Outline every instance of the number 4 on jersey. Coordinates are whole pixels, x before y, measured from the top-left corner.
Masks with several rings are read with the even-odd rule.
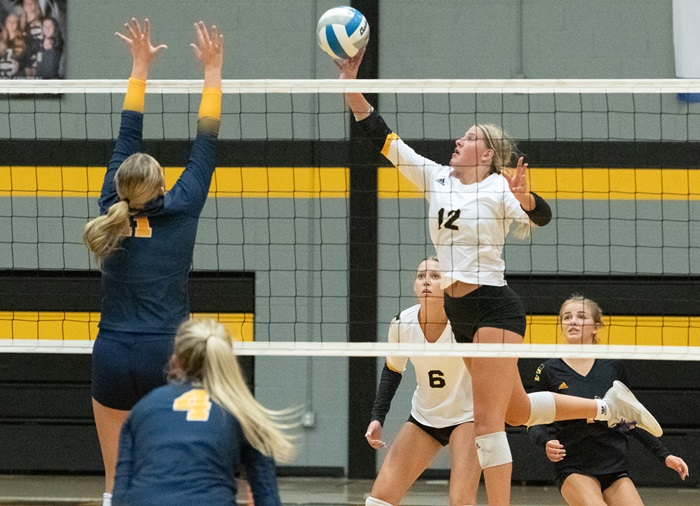
[[[212,404],[211,404],[208,393],[202,389],[192,389],[176,398],[173,403],[173,411],[187,411],[186,421],[208,421]]]

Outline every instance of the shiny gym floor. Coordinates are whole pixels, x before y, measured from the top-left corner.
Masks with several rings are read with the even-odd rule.
[[[0,506],[101,506],[103,480],[102,476],[4,475],[0,475]],[[371,488],[372,482],[367,480],[351,480],[339,478],[280,478],[281,501],[286,505],[299,506],[363,506],[366,495]],[[646,505],[671,506],[700,505],[700,488],[641,488],[640,493]],[[418,481],[402,504],[406,506],[426,506],[447,505],[447,481]],[[527,506],[565,505],[555,487],[513,486],[512,505]],[[486,496],[482,484],[478,504],[486,504]]]

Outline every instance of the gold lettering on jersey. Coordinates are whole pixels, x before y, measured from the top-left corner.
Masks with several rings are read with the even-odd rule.
[[[186,421],[208,421],[212,404],[210,402],[208,393],[203,389],[192,389],[176,398],[173,403],[173,411],[187,411]]]
[[[144,238],[148,238],[152,237],[152,229],[149,223],[148,217],[137,217],[133,219],[135,220],[134,237]]]
[[[544,364],[541,364],[537,369],[536,371],[534,380],[535,382],[539,382],[541,373],[544,368]]]

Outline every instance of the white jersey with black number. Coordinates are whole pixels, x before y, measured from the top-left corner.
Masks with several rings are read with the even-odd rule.
[[[429,226],[431,238],[435,246],[442,273],[442,287],[445,288],[457,281],[481,285],[502,286],[506,284],[504,277],[505,264],[502,258],[503,247],[512,221],[523,227],[530,227],[530,219],[510,190],[507,180],[502,175],[492,174],[481,182],[465,185],[451,175],[453,168],[438,164],[418,154],[394,134],[390,134],[381,153],[406,177],[423,192],[429,203]]]
[[[415,370],[417,386],[413,396],[411,415],[419,422],[425,425],[437,428],[449,427],[473,420],[473,405],[471,377],[461,357],[435,357],[413,356],[410,358]],[[391,323],[388,336],[389,343],[427,343],[418,319],[420,305],[416,305],[401,312]],[[390,356],[386,359],[389,369],[402,374],[405,371],[408,357],[398,357]],[[451,327],[449,323],[436,343],[449,343],[454,341]]]

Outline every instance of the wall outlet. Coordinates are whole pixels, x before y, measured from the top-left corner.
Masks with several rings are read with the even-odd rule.
[[[315,413],[311,411],[306,411],[308,412],[303,413],[301,417],[301,424],[302,426],[307,428],[311,428],[315,426]]]

